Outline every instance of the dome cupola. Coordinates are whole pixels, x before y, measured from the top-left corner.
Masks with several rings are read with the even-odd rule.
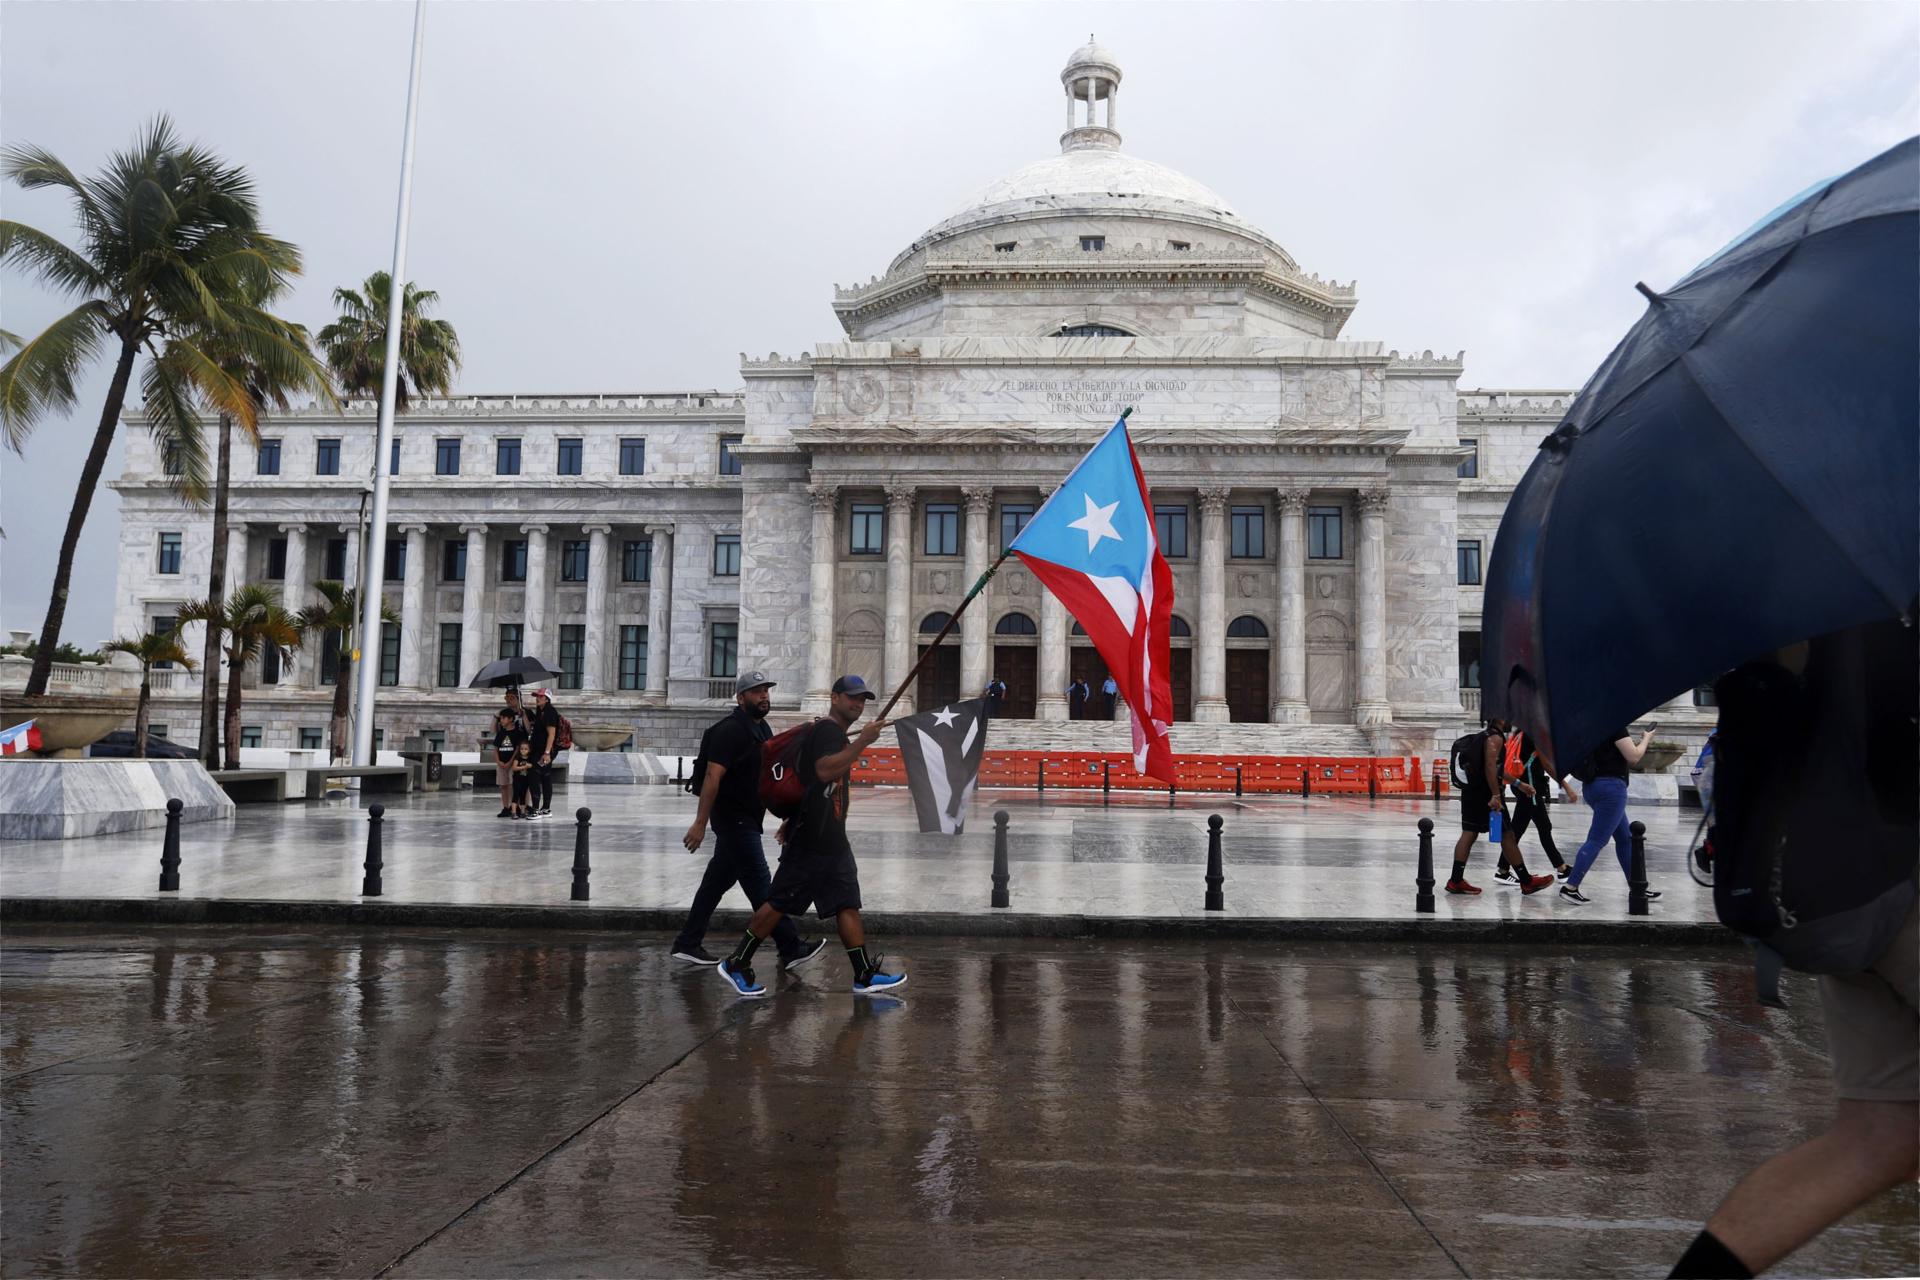
[[[1096,42],[1090,33],[1088,43],[1074,52],[1060,75],[1067,101],[1067,130],[1060,139],[1063,153],[1090,149],[1117,150],[1122,142],[1116,124],[1117,94],[1122,74],[1114,57]]]

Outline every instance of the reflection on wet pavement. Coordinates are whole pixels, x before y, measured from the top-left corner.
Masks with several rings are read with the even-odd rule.
[[[1817,1001],[1801,982],[1788,1011],[1761,1012],[1738,952],[912,939],[891,948],[913,976],[900,1000],[855,999],[835,954],[764,1002],[735,1002],[709,971],[672,967],[661,936],[357,930],[11,930],[0,952],[6,1189],[0,1269],[11,1275],[1114,1275],[1660,1275],[1746,1166],[1820,1128],[1830,1106]],[[1780,1269],[1781,1274],[1908,1275],[1920,1270],[1914,1187],[1866,1208]]]

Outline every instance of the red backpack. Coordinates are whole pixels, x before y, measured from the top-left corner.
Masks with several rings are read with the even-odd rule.
[[[782,819],[789,819],[799,814],[808,783],[801,775],[799,766],[802,750],[811,731],[820,720],[815,719],[781,732],[762,744],[762,759],[758,790],[759,801],[767,811]]]

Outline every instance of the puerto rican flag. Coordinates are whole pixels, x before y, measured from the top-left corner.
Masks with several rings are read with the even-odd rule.
[[[19,754],[29,751],[36,751],[42,749],[42,737],[34,720],[30,720],[0,731],[0,756]]]
[[[1166,782],[1174,778],[1169,734],[1172,717],[1170,670],[1170,620],[1173,602],[1172,575],[1157,543],[1149,492],[1130,441],[1123,416],[1079,463],[1015,539],[1010,548],[1061,601],[1083,628],[1106,664],[1131,712],[1134,767],[1140,773]]]

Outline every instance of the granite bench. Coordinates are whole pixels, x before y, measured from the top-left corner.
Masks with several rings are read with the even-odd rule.
[[[362,794],[406,794],[410,789],[410,769],[404,765],[377,765],[373,766],[318,766],[296,771],[306,773],[308,799],[324,798],[327,780],[331,778],[360,778]]]
[[[279,803],[286,801],[287,775],[286,770],[270,769],[235,769],[210,771],[210,775],[236,803]]]

